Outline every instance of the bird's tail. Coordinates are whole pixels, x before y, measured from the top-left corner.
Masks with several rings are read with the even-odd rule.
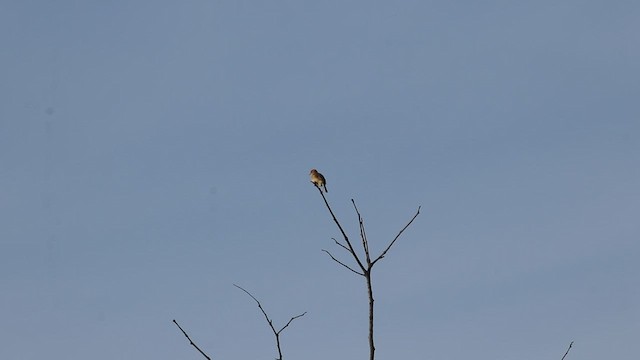
[[[326,183],[325,185],[323,185],[325,192],[326,193],[328,193],[328,191],[326,187]]]

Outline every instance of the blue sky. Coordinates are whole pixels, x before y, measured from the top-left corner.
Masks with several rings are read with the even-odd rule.
[[[307,175],[315,167],[327,176],[330,202],[352,236],[357,237],[357,222],[349,201],[354,197],[366,221],[372,251],[379,253],[422,204],[422,213],[375,271],[378,359],[560,359],[570,341],[576,341],[568,359],[636,358],[640,322],[640,225],[640,104],[640,5],[631,1],[452,2],[448,1],[228,1],[146,2],[62,1],[4,1],[0,7],[0,69],[0,316],[0,359],[200,359],[171,321],[176,318],[213,359],[269,358],[277,355],[270,331],[252,300],[231,284],[238,283],[258,297],[277,324],[307,310],[282,336],[284,355],[287,359],[367,358],[366,291],[362,280],[332,262],[320,249],[340,253],[330,238],[340,235]]]

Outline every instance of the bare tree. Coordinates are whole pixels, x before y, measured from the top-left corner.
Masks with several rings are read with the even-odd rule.
[[[363,219],[353,199],[351,201],[358,218],[360,237],[364,253],[364,260],[356,252],[353,245],[331,208],[322,190],[318,185],[314,183],[323,199],[326,206],[343,237],[344,243],[332,238],[337,245],[348,252],[355,261],[357,265],[356,269],[339,260],[328,250],[322,249],[331,259],[352,272],[360,276],[364,277],[367,287],[369,307],[369,326],[368,335],[370,360],[374,360],[375,356],[374,331],[374,301],[372,283],[371,279],[373,266],[380,260],[384,258],[389,250],[396,242],[401,235],[412,223],[420,213],[420,208],[419,206],[415,214],[411,219],[398,233],[381,254],[372,259],[369,249],[369,245],[366,233]]]
[[[375,360],[374,325],[374,300],[372,282],[372,270],[375,264],[386,256],[388,252],[404,232],[420,214],[421,207],[419,206],[415,214],[388,244],[384,250],[376,257],[371,256],[363,218],[360,213],[354,200],[350,199],[357,215],[359,227],[359,233],[364,256],[358,255],[351,241],[338,220],[327,200],[321,186],[327,186],[323,176],[319,174],[322,178],[320,182],[312,177],[312,182],[319,192],[332,218],[342,235],[344,242],[331,238],[337,245],[350,254],[357,266],[350,266],[336,258],[329,250],[322,249],[331,259],[353,273],[358,275],[364,277],[367,288],[369,316],[368,341],[369,343],[369,360]],[[272,319],[268,315],[257,298],[248,291],[238,285],[234,284],[234,286],[243,291],[255,301],[272,331],[274,335],[278,354],[277,360],[283,360],[280,338],[281,333],[295,320],[305,315],[305,312],[290,318],[288,322],[277,331]],[[208,360],[212,359],[197,346],[183,328],[179,325],[177,321],[173,320],[175,324],[189,341],[192,346]],[[561,360],[565,360],[573,345],[572,340]]]
[[[321,188],[315,183],[314,183],[323,199],[326,206],[332,218],[342,235],[344,242],[331,238],[335,243],[350,254],[357,266],[350,266],[339,260],[328,250],[322,249],[331,259],[353,273],[358,275],[364,277],[367,288],[368,299],[369,319],[368,337],[369,345],[369,360],[375,360],[374,327],[374,302],[372,282],[372,270],[374,265],[379,261],[385,257],[388,252],[407,228],[410,226],[420,213],[420,205],[414,215],[389,243],[385,249],[374,259],[371,255],[363,218],[360,213],[354,200],[350,199],[357,215],[359,226],[359,233],[364,256],[358,255],[351,241],[336,217]],[[234,286],[243,291],[254,300],[266,320],[274,335],[278,352],[278,358],[275,360],[283,360],[280,338],[281,333],[295,320],[305,315],[305,312],[290,318],[288,322],[277,331],[272,320],[268,315],[257,298],[248,291],[238,285],[234,284]],[[208,360],[212,359],[195,344],[185,330],[180,326],[176,320],[172,320],[181,331],[195,349]],[[565,360],[573,345],[573,340],[569,345],[561,360]]]

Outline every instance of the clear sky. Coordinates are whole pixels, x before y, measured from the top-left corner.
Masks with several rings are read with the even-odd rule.
[[[346,256],[330,239],[340,235],[307,175],[317,167],[328,179],[328,200],[355,240],[358,226],[349,200],[354,197],[366,221],[372,251],[379,253],[422,204],[422,213],[374,272],[378,359],[560,359],[570,341],[576,341],[568,360],[637,359],[640,314],[640,3],[634,1],[33,1],[4,0],[0,5],[0,323],[0,359],[201,359],[170,320],[176,319],[214,359],[268,359],[277,356],[270,330],[252,300],[231,284],[238,283],[259,298],[278,326],[302,311],[309,312],[285,330],[282,340],[285,359],[363,359],[368,357],[366,291],[362,280],[330,260],[320,249]]]

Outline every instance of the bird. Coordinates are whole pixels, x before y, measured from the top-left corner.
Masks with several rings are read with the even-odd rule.
[[[311,181],[315,186],[319,188],[324,188],[325,193],[329,193],[326,187],[326,181],[324,176],[315,169],[310,170],[310,175]]]

